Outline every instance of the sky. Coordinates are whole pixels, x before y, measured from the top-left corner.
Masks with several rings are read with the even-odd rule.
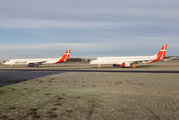
[[[166,56],[175,55],[179,55],[179,1],[177,0],[109,0],[27,0],[0,0],[0,60],[5,60],[17,58],[31,58],[60,57],[65,53],[67,49],[71,49],[71,58],[77,57],[94,59],[96,57],[105,56],[152,55],[157,54],[163,45],[166,44],[168,45]]]

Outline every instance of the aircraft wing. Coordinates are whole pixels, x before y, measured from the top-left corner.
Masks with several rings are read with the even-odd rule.
[[[129,61],[130,64],[137,64],[141,63],[145,64],[151,62],[153,59],[149,60],[142,60],[138,61],[140,60],[136,61]]]
[[[126,61],[122,62],[123,63],[130,63],[131,65],[136,64],[142,63],[145,64],[151,62],[153,60],[137,60],[135,61]],[[119,63],[116,65],[121,65],[121,63],[121,62]]]
[[[172,58],[176,58],[176,56],[168,56],[164,57],[161,58],[165,59]]]
[[[40,61],[38,62],[34,62],[34,64],[39,65],[40,65],[46,62],[47,61]]]
[[[130,61],[131,64],[135,64],[144,63],[148,63],[150,61],[148,60],[144,60],[140,61]]]
[[[150,62],[155,59],[150,59],[152,60],[147,60],[135,61],[129,61],[129,63],[134,64],[144,63],[145,64]],[[176,58],[175,56],[167,56],[165,57],[160,57],[163,59]]]
[[[34,61],[36,62],[32,61],[34,62],[29,61],[27,64],[28,67],[32,67],[36,66],[37,67],[42,64],[46,62],[47,61]]]

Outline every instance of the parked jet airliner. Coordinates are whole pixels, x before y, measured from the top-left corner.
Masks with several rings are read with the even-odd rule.
[[[12,65],[10,66],[17,65],[27,65],[29,67],[34,67],[34,66],[38,67],[39,65],[46,64],[55,64],[63,62],[68,61],[70,55],[71,49],[68,49],[64,55],[62,57],[58,58],[48,58],[34,59],[10,59],[9,61],[5,61],[4,64],[5,65]]]
[[[100,65],[103,64],[111,64],[115,67],[116,66],[128,67],[132,66],[134,68],[136,67],[135,64],[142,63],[146,64],[159,61],[165,59],[169,57],[165,57],[167,46],[167,44],[165,44],[158,53],[158,54],[151,56],[134,56],[118,57],[99,57],[89,63],[92,64],[98,64],[98,68],[100,68]]]

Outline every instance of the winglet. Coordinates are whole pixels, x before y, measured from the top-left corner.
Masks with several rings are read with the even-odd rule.
[[[55,63],[52,64],[55,64],[63,62],[68,61],[70,55],[71,49],[68,49],[64,55],[60,58],[60,60]]]

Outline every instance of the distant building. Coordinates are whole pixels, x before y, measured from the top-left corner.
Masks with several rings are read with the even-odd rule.
[[[68,61],[71,62],[90,62],[91,60],[92,59],[88,59],[76,58],[69,58]]]
[[[162,60],[165,61],[170,61],[175,60],[179,60],[179,56],[173,56],[173,57]]]
[[[172,60],[179,60],[179,56],[175,56],[177,57],[172,58]]]

